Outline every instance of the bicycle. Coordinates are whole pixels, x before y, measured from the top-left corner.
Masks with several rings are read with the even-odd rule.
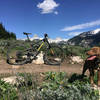
[[[57,45],[51,45],[48,40],[48,34],[44,34],[44,38],[40,41],[38,42],[40,43],[33,44],[35,43],[30,43],[32,42],[29,37],[30,36],[28,35],[32,33],[26,33],[24,31],[24,35],[28,36],[27,37],[28,42],[29,40],[28,45],[25,41],[25,44],[21,45],[23,44],[18,44],[12,45],[8,48],[7,55],[7,63],[13,65],[21,65],[29,63],[32,63],[32,61],[37,59],[37,56],[42,50],[44,55],[43,57],[44,61],[45,64],[54,65],[60,65],[62,62],[64,58],[64,56],[62,48],[61,48]]]

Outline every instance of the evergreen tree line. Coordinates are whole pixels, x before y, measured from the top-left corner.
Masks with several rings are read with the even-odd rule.
[[[15,33],[12,32],[8,32],[4,27],[1,22],[0,25],[0,39],[8,39],[6,40],[12,39],[16,39],[16,37]]]

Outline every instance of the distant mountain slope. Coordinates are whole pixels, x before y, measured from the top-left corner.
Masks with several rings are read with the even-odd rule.
[[[95,29],[97,30],[87,31],[89,32],[84,32],[80,34],[79,35],[72,38],[68,40],[68,44],[73,45],[78,45],[86,47],[91,46],[98,46],[99,45],[100,47],[100,29]]]
[[[48,38],[48,39],[50,43],[65,43],[69,40],[67,39],[63,39],[59,37],[58,37],[54,39]],[[30,39],[33,40],[39,40],[44,39],[39,37],[38,36],[36,33],[33,38]]]

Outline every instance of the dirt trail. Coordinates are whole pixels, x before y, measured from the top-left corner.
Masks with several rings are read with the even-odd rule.
[[[53,66],[42,64],[44,65],[38,65],[31,63],[32,64],[27,64],[19,66],[20,65],[16,66],[13,66],[8,64],[3,60],[1,60],[0,63],[0,74],[8,73],[12,74],[18,72],[25,72],[29,73],[42,72],[54,71],[57,72],[61,71],[66,72],[69,74],[75,73],[79,73],[79,75],[82,71],[82,66],[78,64],[73,64],[75,65],[64,63],[60,65],[62,66]]]
[[[67,72],[67,74],[78,73],[79,75],[82,71],[82,66],[78,64],[73,64],[75,65],[64,63],[60,65],[62,66],[53,66],[42,64],[44,65],[38,65],[31,63],[32,64],[27,64],[19,66],[20,65],[16,66],[13,66],[6,63],[6,61],[2,60],[0,62],[0,74],[8,73],[12,74],[18,72],[25,72],[30,73],[41,72],[45,72],[52,71],[59,72],[60,71]]]

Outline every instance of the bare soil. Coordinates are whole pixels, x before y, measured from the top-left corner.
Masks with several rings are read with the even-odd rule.
[[[67,72],[68,75],[75,73],[81,74],[82,72],[82,65],[78,64],[69,64],[65,62],[63,62],[60,66],[48,65],[43,64],[41,65],[37,65],[33,63],[29,64],[22,65],[18,66],[20,65],[15,66],[7,64],[5,60],[0,60],[0,74],[5,74],[10,73],[8,74],[13,74],[17,72],[22,72],[31,73],[46,72],[50,71],[59,72]]]

